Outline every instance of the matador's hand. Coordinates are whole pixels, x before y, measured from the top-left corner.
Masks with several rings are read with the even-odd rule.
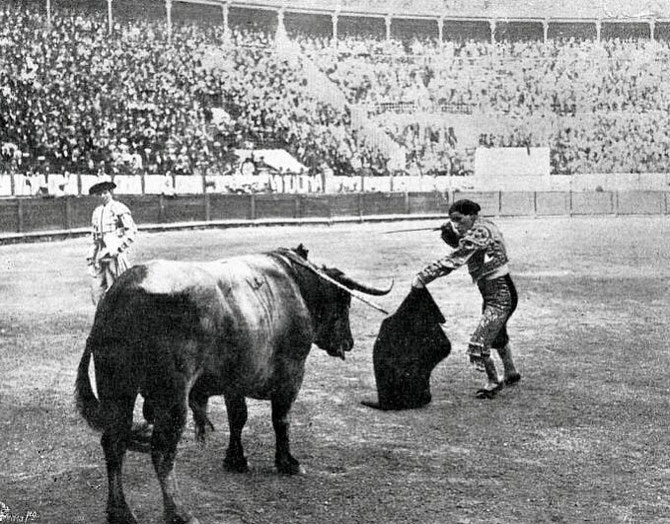
[[[425,285],[418,276],[415,276],[411,283],[411,287],[415,289],[420,289],[425,287]]]
[[[109,249],[103,249],[98,255],[97,260],[103,262],[107,261],[111,261],[117,254],[118,253],[111,253]]]
[[[90,262],[87,266],[87,272],[90,277],[96,277],[98,273],[98,269],[95,264],[91,263]]]
[[[454,248],[458,246],[460,238],[459,234],[456,231],[450,221],[443,224],[440,228],[442,240],[448,245]]]

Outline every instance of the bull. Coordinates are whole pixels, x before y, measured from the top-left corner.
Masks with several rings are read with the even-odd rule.
[[[248,255],[215,262],[180,262],[160,260],[132,267],[114,284],[100,304],[78,368],[75,390],[78,411],[92,428],[103,433],[101,439],[108,475],[107,517],[110,524],[135,524],[137,520],[125,499],[122,484],[122,468],[125,452],[141,441],[133,426],[133,411],[138,394],[143,396],[153,424],[148,446],[163,495],[165,523],[197,523],[197,519],[185,507],[178,492],[174,468],[177,447],[187,420],[188,404],[193,410],[197,434],[203,436],[207,398],[212,395],[224,395],[230,434],[223,467],[234,472],[248,470],[241,438],[247,415],[246,397],[270,401],[276,441],[275,466],[281,474],[297,474],[302,468],[290,452],[288,415],[302,384],[306,359],[313,344],[340,358],[354,346],[348,317],[352,296],[366,300],[358,294],[383,295],[390,291],[360,284],[335,268],[318,268],[307,260],[307,251],[301,246],[292,250],[280,249],[264,254]],[[90,383],[89,367],[93,355],[97,386],[97,398]]]

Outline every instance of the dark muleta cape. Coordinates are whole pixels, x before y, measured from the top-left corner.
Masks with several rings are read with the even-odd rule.
[[[398,410],[416,408],[426,405],[431,401],[430,384],[430,374],[438,363],[449,355],[451,348],[450,342],[440,325],[444,323],[445,319],[428,290],[412,288],[409,294],[400,305],[396,312],[383,321],[373,348],[373,362],[379,402],[362,401],[363,405],[382,410]]]

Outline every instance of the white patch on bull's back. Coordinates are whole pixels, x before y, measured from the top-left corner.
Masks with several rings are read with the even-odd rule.
[[[243,256],[220,262],[220,275],[222,279],[230,281],[250,281],[258,276],[257,263],[255,268],[250,264],[256,260],[249,257]]]
[[[227,290],[249,286],[253,289],[260,288],[267,281],[260,277],[273,268],[277,268],[276,262],[269,257],[256,255],[245,255],[224,260],[209,262],[188,262],[161,260],[154,260],[147,263],[147,275],[139,286],[149,293],[160,294],[173,294],[182,292],[186,289],[214,287],[219,286],[225,294]]]
[[[187,288],[200,285],[210,285],[215,282],[212,273],[214,263],[197,263],[157,260],[146,263],[147,271],[147,275],[141,283],[140,287],[149,293],[158,294],[172,294],[180,292]]]
[[[306,313],[295,300],[300,300],[297,285],[287,278],[283,266],[272,257],[261,255],[246,255],[213,262],[186,262],[155,260],[146,264],[147,274],[139,286],[148,293],[161,295],[185,293],[206,310],[220,307],[231,322],[228,327],[233,337],[235,333],[247,339],[250,348],[261,351],[277,336],[277,326],[282,326],[287,322],[286,311]],[[209,333],[218,328],[215,317],[205,314],[200,320],[202,330]],[[218,296],[220,303],[206,302],[213,298],[212,291]],[[283,307],[277,307],[277,300],[288,301]]]

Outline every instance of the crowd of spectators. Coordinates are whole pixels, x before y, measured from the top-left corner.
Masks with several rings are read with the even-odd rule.
[[[234,148],[280,146],[294,155],[312,172],[331,170],[336,174],[388,173],[388,158],[356,131],[348,108],[330,104],[311,91],[303,62],[316,63],[353,106],[366,108],[370,120],[380,125],[405,150],[408,172],[465,174],[473,150],[463,141],[460,128],[443,117],[429,123],[412,121],[412,113],[466,114],[488,123],[477,144],[492,147],[550,147],[553,173],[668,171],[670,83],[666,82],[670,67],[670,45],[652,40],[550,40],[546,42],[437,42],[428,38],[411,42],[350,35],[339,38],[336,48],[328,37],[294,36],[303,54],[279,54],[267,32],[234,27],[225,31],[221,24],[206,25],[175,23],[168,38],[165,20],[117,20],[109,33],[105,14],[58,9],[48,25],[44,11],[11,1],[0,4],[0,166],[5,172],[213,174],[235,170]],[[402,121],[388,116],[405,112]]]
[[[108,38],[106,20],[102,17],[70,15],[53,16],[51,26],[47,26],[44,14],[7,4],[0,7],[0,92],[0,133],[5,150],[13,150],[11,166],[19,170],[48,169],[55,171],[82,172],[144,169],[154,171],[170,169],[185,171],[201,160],[206,150],[202,130],[203,110],[192,98],[190,71],[179,54],[151,26],[115,27],[119,38]],[[186,49],[195,51],[198,41],[180,33],[177,37]]]
[[[105,15],[61,10],[53,14],[50,27],[42,11],[12,2],[0,6],[0,160],[5,171],[25,172],[206,174],[225,173],[235,168],[234,148],[280,145],[296,155],[308,168],[315,169],[326,163],[334,170],[351,170],[348,160],[358,140],[348,124],[349,113],[332,107],[311,96],[305,85],[299,57],[284,57],[274,52],[265,33],[233,28],[226,35],[221,25],[174,24],[169,39],[164,21],[136,20],[116,22],[110,35]],[[224,109],[230,117],[213,121],[214,111]]]
[[[308,42],[304,45],[305,52],[321,64],[334,82],[338,83],[352,103],[364,106],[383,123],[391,113],[465,113],[488,123],[478,145],[494,147],[550,147],[552,173],[619,172],[660,172],[668,170],[670,83],[663,81],[670,75],[670,47],[667,41],[614,39],[601,42],[577,39],[551,39],[547,41],[501,42],[464,41],[439,43],[427,40],[410,43],[370,41],[367,47],[357,38],[339,40],[337,49]],[[438,119],[433,126],[423,125],[419,141],[411,117],[400,130],[396,124],[387,125],[389,132],[412,153],[409,158],[419,157],[428,171],[438,171],[458,158],[459,148],[441,138],[450,126]],[[469,153],[461,148],[461,156]]]

